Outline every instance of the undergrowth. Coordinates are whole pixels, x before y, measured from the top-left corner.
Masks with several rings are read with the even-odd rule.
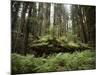
[[[94,51],[86,50],[82,52],[75,52],[71,54],[69,53],[60,53],[49,55],[48,57],[44,58],[45,57],[40,57],[36,58],[34,55],[30,55],[24,56],[17,54],[13,53],[11,57],[12,57],[12,74],[18,74],[29,73],[33,73],[48,72],[63,71],[67,71],[78,70],[82,70],[95,69],[96,61],[95,57],[95,53]]]

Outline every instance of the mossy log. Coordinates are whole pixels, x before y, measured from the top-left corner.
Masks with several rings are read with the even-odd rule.
[[[42,41],[36,41],[31,45],[30,46],[31,50],[36,54],[34,55],[42,56],[44,54],[49,55],[50,54],[62,52],[68,52],[72,53],[76,51],[82,51],[86,49],[91,49],[85,44],[80,43],[78,44],[79,43],[69,42],[65,43],[61,42],[56,39],[50,39],[48,40],[40,42]]]

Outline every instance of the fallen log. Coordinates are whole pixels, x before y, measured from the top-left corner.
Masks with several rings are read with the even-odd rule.
[[[41,56],[45,54],[45,55],[49,55],[50,54],[64,52],[62,53],[67,52],[68,52],[72,53],[76,51],[82,51],[88,49],[89,49],[91,48],[86,45],[87,44],[78,43],[80,44],[72,42],[65,43],[61,43],[55,39],[51,40],[49,40],[45,42],[39,42],[39,41],[34,43],[30,46],[31,50],[35,53],[36,56]]]

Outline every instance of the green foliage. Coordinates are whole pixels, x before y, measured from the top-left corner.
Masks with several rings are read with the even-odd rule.
[[[67,32],[67,40],[69,41],[78,42],[79,41],[77,35],[76,35],[71,32]]]
[[[42,57],[37,58],[31,55],[23,56],[22,56],[18,54],[12,54],[12,73],[16,74],[21,73],[31,73],[46,72],[60,71],[64,71],[77,70],[84,70],[91,69],[95,69],[96,60],[95,57],[95,53],[94,51],[86,50],[87,51],[79,52],[74,52],[73,54],[67,53],[60,53],[51,55],[46,58]]]
[[[48,48],[46,48],[46,47],[48,47],[49,45],[54,45],[56,47],[57,46],[66,48],[66,50],[69,49],[73,50],[73,49],[84,49],[84,48],[89,48],[88,45],[79,42],[78,40],[77,42],[73,42],[76,40],[75,38],[72,39],[71,37],[73,36],[70,33],[71,37],[68,36],[67,38],[66,36],[63,36],[59,38],[53,37],[51,35],[42,36],[42,37],[41,36],[39,40],[32,41],[32,43],[30,43],[30,45],[28,46],[33,47],[33,48],[36,47],[39,48],[40,46],[43,47],[43,46],[46,46],[45,48],[48,49]],[[69,38],[70,38],[70,39]],[[55,45],[56,45],[56,46]]]
[[[27,60],[26,57],[16,54],[12,54],[12,72],[19,73],[23,73],[28,72],[28,69],[29,71],[32,64],[31,59],[33,58],[31,57],[27,57]]]
[[[12,54],[12,73],[18,73],[16,74],[21,73],[25,73],[36,72],[35,69],[37,67],[42,65],[45,61],[45,59],[41,58],[34,58],[34,56],[30,55],[25,56],[27,57],[17,54]]]
[[[46,36],[41,36],[39,40],[41,42],[47,42],[48,40],[52,40],[54,38],[50,35],[44,35]]]
[[[67,45],[71,47],[74,47],[79,48],[80,45],[71,41],[70,42],[69,41]]]

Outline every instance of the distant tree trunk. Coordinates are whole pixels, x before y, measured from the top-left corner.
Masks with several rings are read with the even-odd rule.
[[[43,16],[42,29],[42,36],[45,35],[46,27],[45,29],[46,25],[46,3],[43,3]]]
[[[50,14],[50,33],[53,37],[53,29],[54,17],[54,5],[55,4],[51,3]]]
[[[42,32],[42,28],[43,16],[43,9],[42,11],[43,7],[43,3],[39,3],[38,14],[38,24],[39,36],[41,36]]]
[[[39,19],[39,1],[38,3],[37,1],[36,6],[37,10],[36,8],[37,16],[36,15],[37,19],[38,21]],[[39,36],[40,32],[39,20],[38,22],[37,20],[37,36]]]

